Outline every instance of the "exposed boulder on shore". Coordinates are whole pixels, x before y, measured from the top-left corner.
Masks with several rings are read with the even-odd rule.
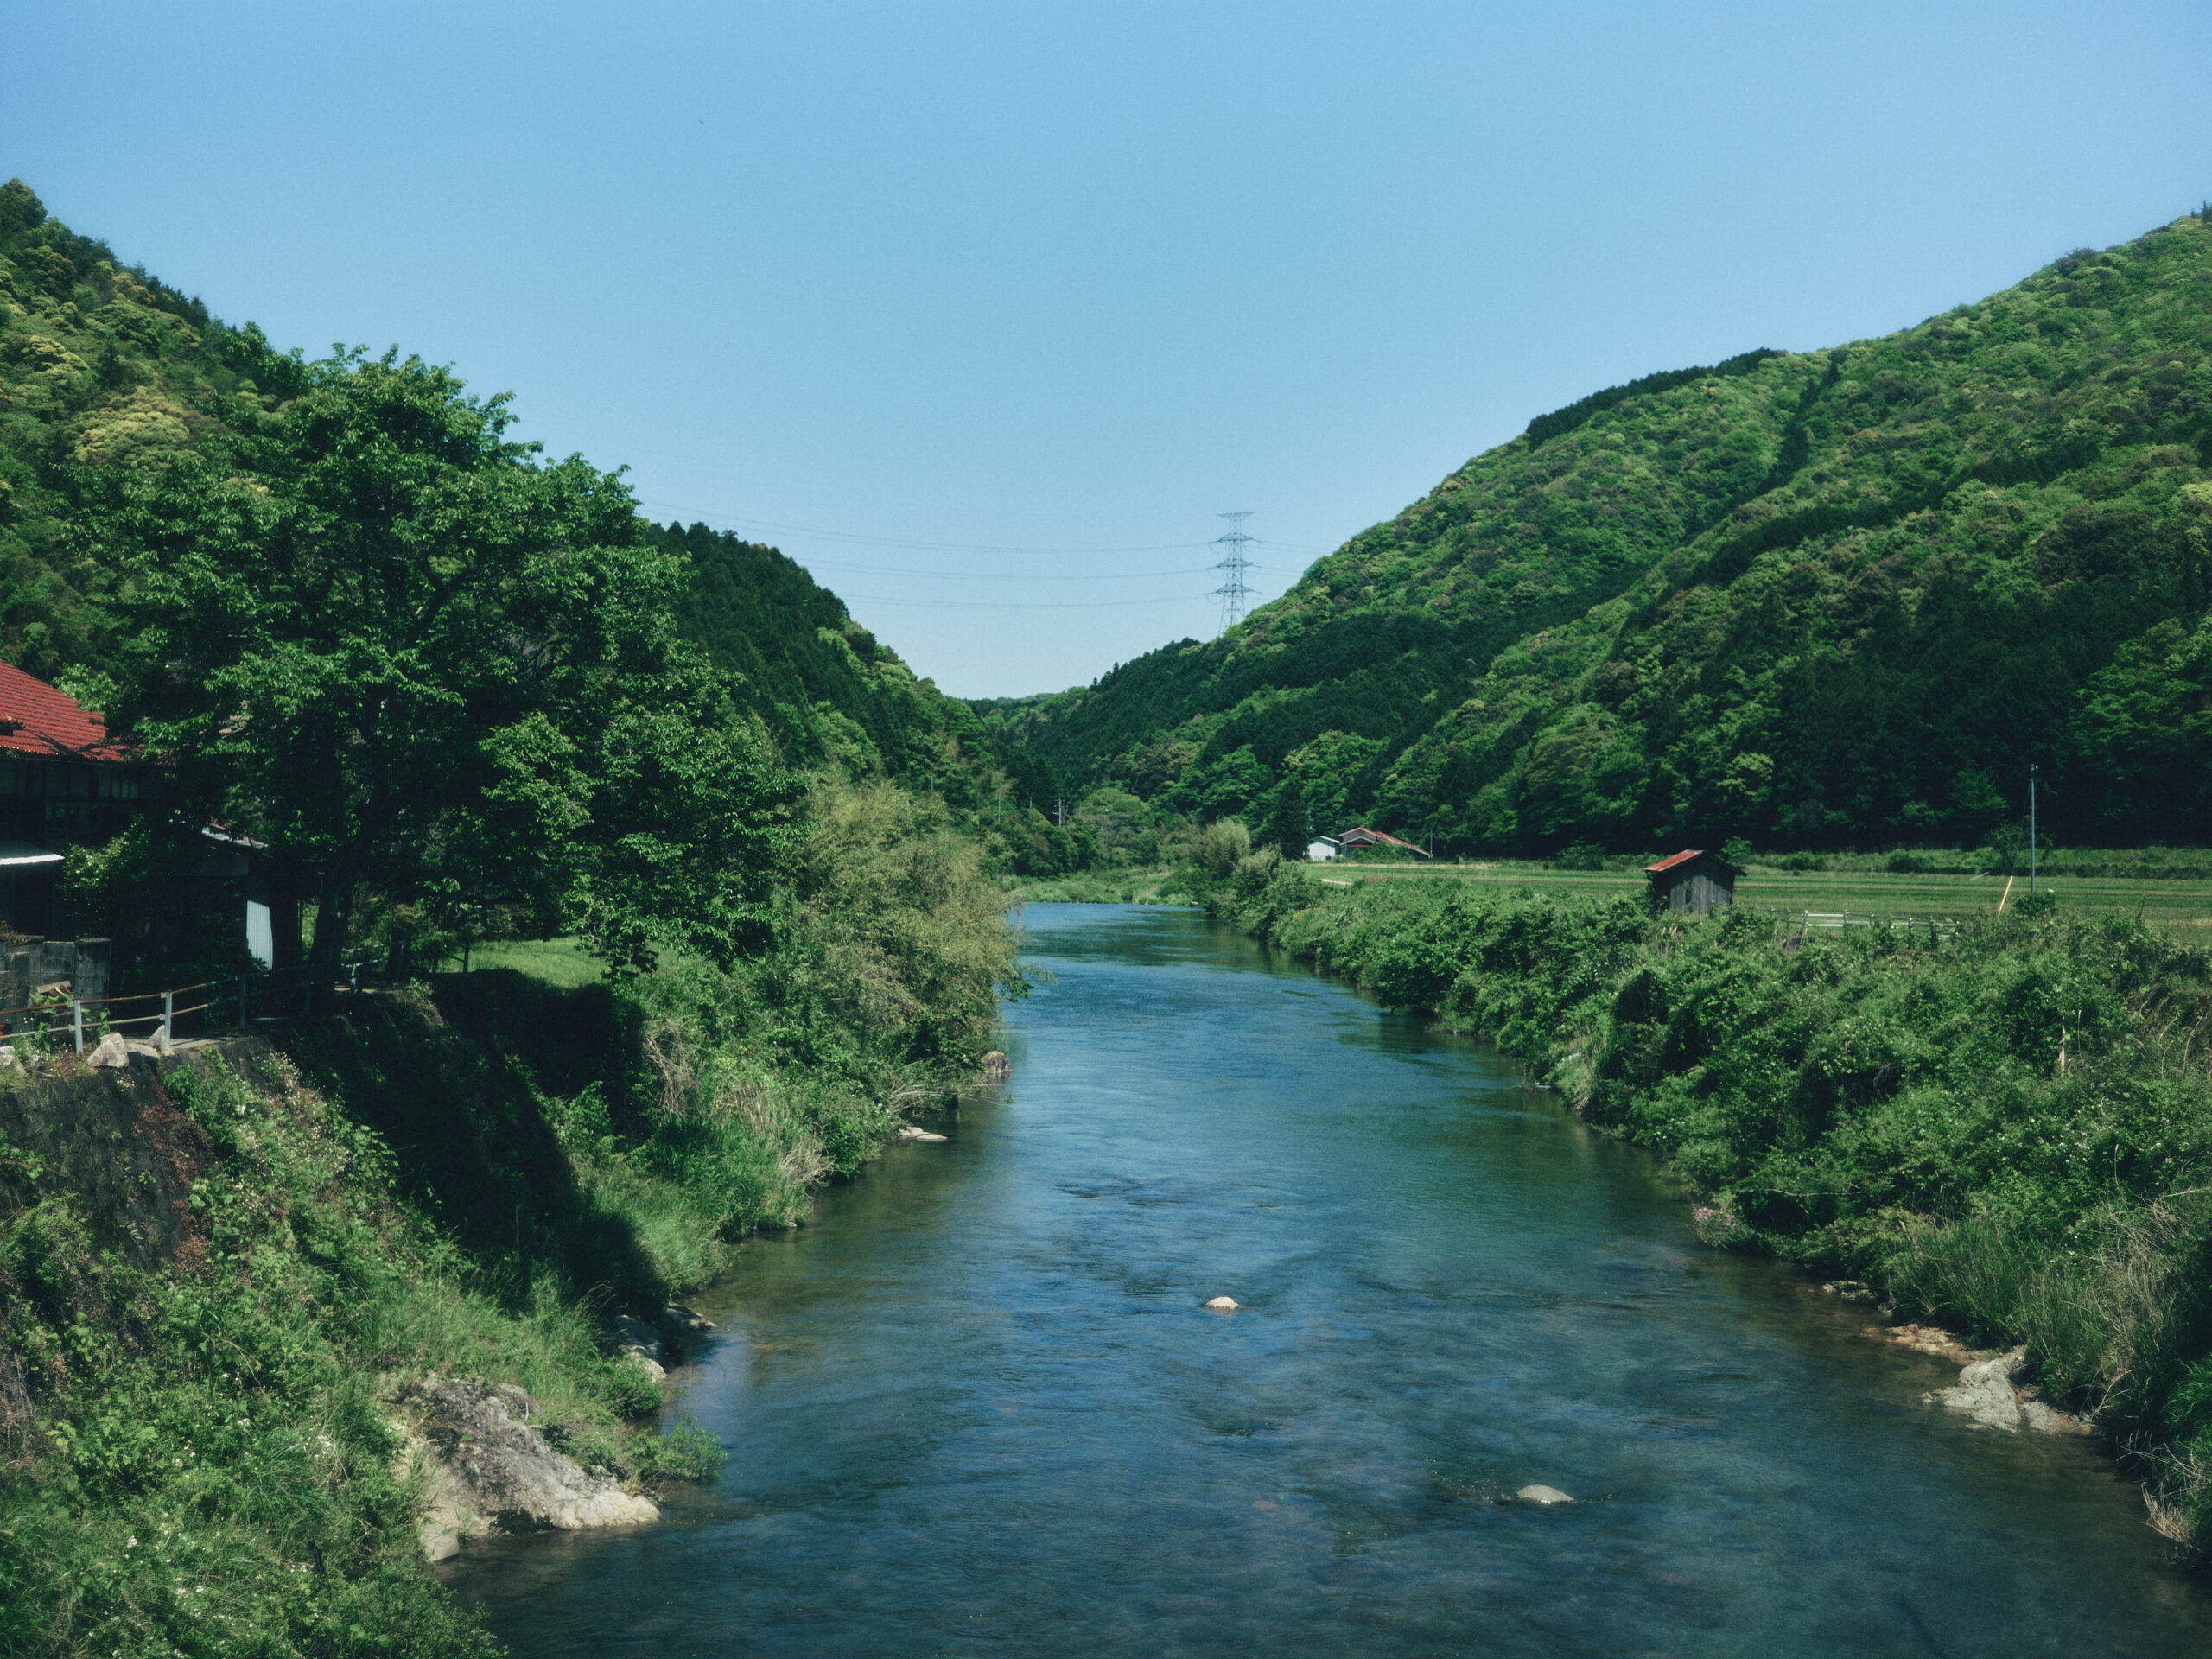
[[[1004,1052],[994,1050],[983,1055],[980,1063],[982,1074],[987,1080],[996,1082],[1005,1081],[1010,1077],[1011,1070],[1010,1059]]]
[[[665,1379],[668,1353],[660,1330],[650,1322],[630,1315],[616,1315],[607,1322],[602,1338],[608,1352],[629,1354],[642,1362],[657,1383]]]
[[[2024,1430],[2056,1433],[2088,1433],[2090,1427],[2081,1419],[2052,1408],[2040,1398],[2039,1389],[2018,1386],[2013,1380],[2026,1366],[2026,1351],[2024,1346],[1992,1357],[1977,1359],[1961,1367],[1959,1383],[1923,1395],[1924,1400],[1965,1415],[1976,1425],[2015,1433]]]
[[[898,1138],[903,1141],[925,1142],[944,1142],[948,1138],[941,1134],[925,1130],[911,1124],[901,1126]]]
[[[404,1401],[422,1414],[416,1426],[398,1425],[406,1443],[405,1460],[421,1473],[425,1503],[418,1532],[425,1554],[434,1561],[455,1554],[465,1539],[493,1532],[518,1533],[641,1524],[658,1519],[659,1510],[649,1498],[624,1491],[613,1480],[589,1471],[555,1447],[527,1420],[538,1414],[536,1402],[520,1388],[467,1379],[431,1376],[409,1391]]]

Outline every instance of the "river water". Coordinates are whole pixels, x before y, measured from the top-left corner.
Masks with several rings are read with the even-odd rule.
[[[661,1525],[626,1534],[495,1541],[447,1570],[518,1655],[1009,1656],[1174,1655],[2131,1656],[2212,1653],[2208,1598],[2171,1570],[2133,1490],[2080,1442],[1978,1431],[1921,1401],[1952,1369],[1862,1335],[1866,1317],[1781,1269],[1703,1249],[1688,1227],[1688,1201],[1640,1154],[1596,1136],[1492,1055],[1326,982],[1184,910],[1039,905],[1026,922],[1052,982],[1009,1013],[1012,1084],[966,1106],[947,1143],[894,1146],[793,1234],[749,1244],[737,1271],[698,1305],[721,1325],[680,1403],[732,1449],[721,1479],[673,1500]],[[1542,1510],[1504,1500],[1529,1482],[1563,1488],[1573,1504]],[[1226,1316],[1199,1306],[1219,1293],[1249,1306]]]

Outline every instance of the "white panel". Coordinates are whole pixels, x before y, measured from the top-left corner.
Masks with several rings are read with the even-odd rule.
[[[246,902],[246,939],[249,954],[264,969],[273,968],[273,928],[270,906],[249,899]]]

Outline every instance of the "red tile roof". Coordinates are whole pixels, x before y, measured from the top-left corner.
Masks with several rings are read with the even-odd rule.
[[[1646,874],[1660,874],[1702,855],[1703,849],[1687,849],[1670,856],[1651,866],[1646,867]]]
[[[136,758],[129,750],[111,741],[99,719],[58,689],[10,664],[0,663],[0,750],[46,757],[67,756],[99,761],[127,761]]]

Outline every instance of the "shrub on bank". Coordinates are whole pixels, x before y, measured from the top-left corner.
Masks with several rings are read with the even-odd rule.
[[[2083,920],[2045,903],[1966,925],[1942,944],[1877,928],[1808,936],[1780,919],[1741,909],[1700,919],[1653,916],[1641,903],[1443,883],[1326,887],[1292,868],[1239,867],[1206,884],[1211,906],[1255,933],[1402,1007],[1481,1034],[1536,1070],[1588,1118],[1659,1153],[1704,1196],[1700,1231],[1715,1241],[1880,1282],[1902,1306],[1997,1343],[2025,1342],[2052,1391],[2088,1408],[2209,1536],[2212,1533],[2212,959],[2124,917]]]
[[[854,1171],[917,1105],[940,1102],[988,1045],[999,995],[1024,989],[1001,899],[933,809],[885,789],[823,787],[796,833],[777,887],[770,945],[728,970],[668,950],[658,970],[562,990],[507,970],[440,977],[434,1006],[415,988],[381,994],[278,1035],[283,1058],[179,1060],[157,1073],[4,1074],[0,1088],[129,1091],[123,1116],[42,1152],[0,1139],[0,1653],[487,1656],[494,1645],[425,1572],[391,1415],[402,1381],[431,1372],[519,1384],[539,1401],[570,1457],[635,1481],[699,1478],[721,1454],[702,1430],[646,1433],[632,1421],[660,1405],[660,1391],[637,1360],[601,1352],[602,1314],[645,1313],[722,1269],[748,1230],[797,1219],[815,1185]]]

